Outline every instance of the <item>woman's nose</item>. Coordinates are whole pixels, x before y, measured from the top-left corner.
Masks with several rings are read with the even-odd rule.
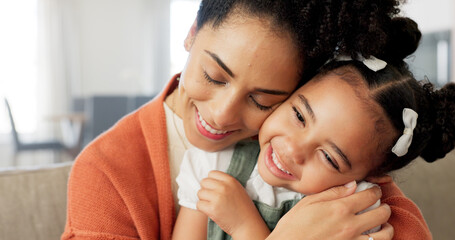
[[[213,127],[225,128],[236,125],[237,123],[241,121],[243,114],[243,105],[237,100],[235,96],[225,96],[223,97],[219,97],[211,103],[211,114],[215,125],[217,125]]]

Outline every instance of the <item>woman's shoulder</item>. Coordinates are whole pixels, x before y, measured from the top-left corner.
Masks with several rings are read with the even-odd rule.
[[[150,168],[151,161],[150,152],[151,142],[155,140],[167,138],[165,125],[160,126],[165,131],[153,131],[147,127],[147,122],[153,121],[157,122],[161,122],[159,118],[165,116],[160,116],[159,111],[154,105],[156,105],[156,98],[142,107],[119,120],[116,124],[88,144],[75,160],[75,168],[82,166],[98,168],[101,172],[110,171],[115,171],[115,169],[132,170],[136,171]],[[167,146],[153,148],[154,153],[166,159],[166,152]],[[153,115],[158,119],[144,119],[141,115],[145,112],[157,110],[157,114]],[[162,145],[166,145],[165,141]]]

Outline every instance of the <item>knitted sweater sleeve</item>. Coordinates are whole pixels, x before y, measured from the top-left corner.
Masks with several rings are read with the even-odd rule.
[[[126,240],[139,239],[139,237],[135,222],[127,204],[122,195],[122,191],[116,187],[116,181],[111,179],[110,173],[95,163],[86,160],[94,158],[88,153],[84,153],[75,164],[73,167],[69,182],[68,191],[68,198],[67,221],[64,233],[61,240],[74,239],[109,240],[107,239]],[[158,234],[158,229],[150,226],[154,233],[155,239],[159,239]],[[154,216],[158,219],[156,208],[150,217]]]
[[[165,240],[171,239],[172,230],[175,219],[174,205],[171,187],[169,164],[167,152],[167,136],[163,103],[168,92],[177,86],[177,73],[159,95],[136,111],[123,118],[119,122],[88,145],[77,158],[72,168],[68,185],[67,219],[65,229],[61,239],[105,240],[109,239],[124,240],[138,239]]]
[[[154,140],[161,139],[155,132],[144,131],[138,120],[140,112],[157,112],[150,108],[146,108],[123,118],[117,124],[90,143],[76,159],[71,172],[68,185],[67,222],[62,239],[98,239],[102,240],[107,239],[125,240],[136,239],[169,239],[172,225],[173,201],[170,187],[169,169],[162,166],[168,166],[166,156],[166,146],[152,148],[154,151],[153,162],[149,145],[144,136],[146,132],[150,133],[150,138]],[[165,186],[165,192],[158,193],[159,186]],[[159,102],[155,105],[163,104]],[[157,176],[157,172],[162,174]]]
[[[410,199],[405,196],[389,176],[388,178],[379,184],[381,187],[383,194],[381,201],[383,203],[387,203],[391,208],[392,214],[388,221],[394,228],[394,235],[393,240],[405,240],[409,239],[418,240],[431,240],[432,238],[431,233],[426,223],[420,210]]]

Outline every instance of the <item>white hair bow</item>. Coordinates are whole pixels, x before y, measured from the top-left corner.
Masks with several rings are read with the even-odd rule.
[[[383,69],[387,66],[387,62],[386,62],[371,55],[369,58],[364,58],[362,55],[358,54],[356,61],[357,60],[361,62],[372,71],[376,72]],[[353,60],[352,57],[345,55],[339,55],[335,57],[335,61],[351,61]]]
[[[408,151],[408,149],[412,142],[413,135],[413,131],[416,126],[417,122],[418,114],[413,110],[409,108],[404,108],[403,111],[403,120],[405,127],[403,133],[403,134],[398,140],[392,149],[392,152],[396,154],[399,157],[404,156]]]

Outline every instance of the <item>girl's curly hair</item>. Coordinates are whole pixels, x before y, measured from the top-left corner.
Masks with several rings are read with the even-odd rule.
[[[358,61],[332,61],[322,67],[319,72],[319,77],[335,69],[343,69],[347,71],[336,71],[340,74],[357,72],[357,74],[345,74],[344,79],[354,87],[358,87],[358,77],[366,83],[370,98],[384,110],[385,116],[392,124],[392,131],[379,127],[384,118],[378,118],[376,124],[377,136],[389,136],[382,139],[391,139],[391,141],[378,140],[378,147],[379,153],[376,157],[380,160],[378,166],[368,175],[377,176],[404,167],[419,156],[428,162],[432,162],[443,157],[455,147],[455,83],[449,83],[438,90],[434,89],[432,84],[427,81],[416,81],[403,59],[415,51],[421,38],[421,34],[416,23],[409,18],[395,17],[389,26],[389,38],[382,50],[375,55],[387,62],[387,66],[382,70],[375,72],[369,69],[362,63]],[[418,113],[417,123],[413,133],[412,142],[404,156],[396,156],[391,150],[404,131],[403,114],[403,108],[410,108]]]

